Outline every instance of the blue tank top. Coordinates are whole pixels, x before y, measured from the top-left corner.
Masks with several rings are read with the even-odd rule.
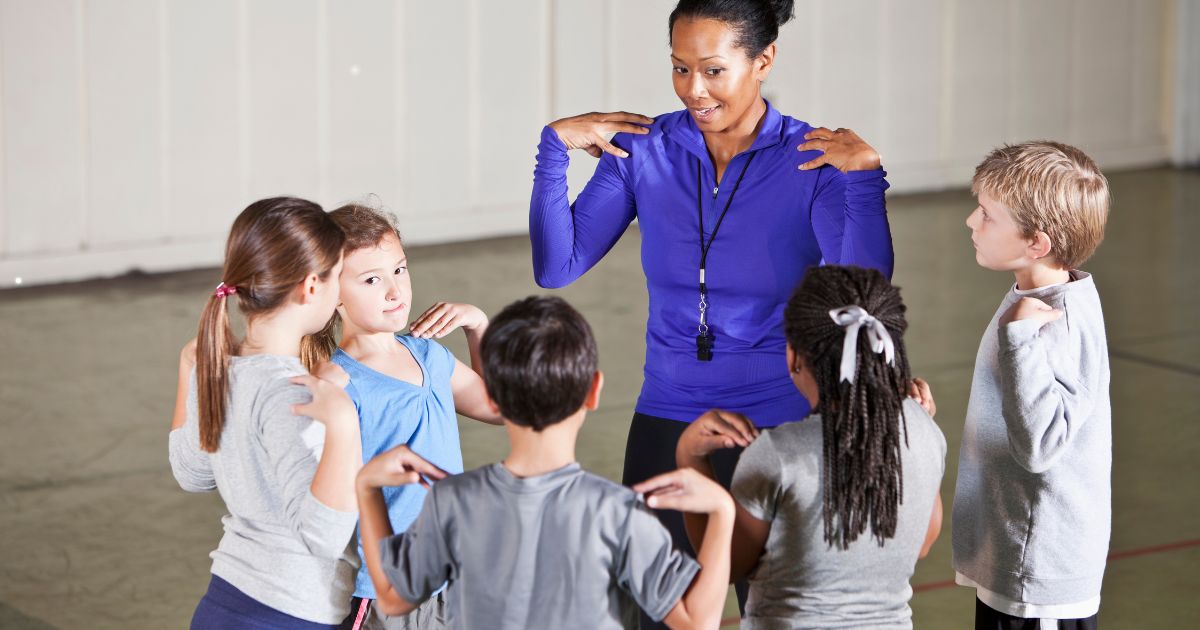
[[[359,414],[364,462],[398,445],[406,444],[416,453],[451,474],[462,473],[463,467],[459,432],[450,380],[457,363],[452,353],[438,342],[397,334],[396,340],[410,350],[423,372],[423,382],[420,386],[385,375],[357,361],[338,348],[331,359],[348,373],[350,381],[346,389]],[[427,491],[419,485],[408,485],[397,488],[384,488],[383,492],[393,530],[398,533],[405,531],[420,513]],[[364,561],[356,578],[355,597],[375,599],[376,594]],[[363,551],[359,542],[358,549],[361,560]]]

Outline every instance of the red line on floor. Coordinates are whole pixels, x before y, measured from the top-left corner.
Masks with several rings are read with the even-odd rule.
[[[1200,539],[1192,539],[1159,545],[1139,548],[1110,553],[1107,560],[1112,561],[1190,548],[1200,546]],[[913,594],[956,586],[954,579],[936,582],[929,582],[913,586]],[[740,622],[740,618],[736,617],[721,619],[721,627],[734,626]]]

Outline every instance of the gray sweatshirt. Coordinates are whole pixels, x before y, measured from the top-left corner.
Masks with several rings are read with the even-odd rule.
[[[199,445],[196,384],[194,371],[188,395],[186,424],[169,435],[169,457],[174,476],[183,489],[192,492],[218,491],[230,512],[222,518],[224,534],[212,556],[212,572],[260,603],[301,619],[328,624],[339,623],[347,616],[359,560],[351,541],[357,521],[357,512],[339,512],[321,503],[309,490],[324,443],[324,424],[291,413],[291,405],[312,400],[305,387],[289,384],[288,377],[306,373],[298,358],[269,355],[233,357],[229,370],[229,396],[220,444],[216,453],[203,452]]]
[[[1091,275],[1072,270],[1070,282],[1028,291],[1009,291],[983,336],[978,352],[962,442],[953,512],[953,562],[955,570],[989,591],[1019,602],[1046,605],[1072,604],[1099,597],[1109,540],[1111,517],[1111,415],[1109,395],[1109,362],[1101,304]],[[1020,297],[1034,297],[1065,313],[1061,318],[1042,327],[1030,319],[999,326],[998,320]]]

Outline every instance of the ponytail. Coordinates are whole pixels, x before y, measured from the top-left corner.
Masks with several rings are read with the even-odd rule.
[[[214,294],[209,297],[200,320],[197,338],[196,361],[196,374],[200,445],[204,451],[212,453],[218,450],[224,422],[225,407],[228,396],[228,363],[235,350],[234,338],[230,328],[225,295]]]
[[[337,336],[337,329],[340,325],[341,321],[340,315],[335,311],[330,320],[322,330],[310,335],[305,336],[301,341],[300,354],[301,361],[309,372],[314,372],[321,363],[329,361],[338,347]]]
[[[227,241],[222,281],[205,305],[198,327],[196,373],[200,447],[207,452],[216,452],[220,446],[230,388],[228,370],[238,345],[230,326],[227,301],[235,295],[239,308],[249,321],[275,311],[287,303],[296,286],[312,273],[326,278],[340,259],[345,240],[344,232],[319,205],[302,199],[279,197],[257,201],[242,211],[234,222]]]
[[[810,267],[785,309],[785,333],[789,346],[803,358],[816,383],[820,399],[814,411],[821,415],[823,448],[822,460],[824,540],[843,550],[869,528],[879,544],[895,536],[903,490],[901,442],[907,440],[903,406],[911,376],[902,335],[906,328],[905,307],[896,288],[877,270],[845,266]],[[876,328],[874,334],[848,330],[849,320],[840,318],[848,311],[856,311],[863,328]],[[843,357],[848,335],[853,354]]]

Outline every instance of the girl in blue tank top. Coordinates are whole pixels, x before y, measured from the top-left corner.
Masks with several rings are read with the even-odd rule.
[[[456,413],[498,426],[502,419],[488,408],[478,347],[489,322],[483,311],[469,304],[437,303],[409,323],[413,297],[406,256],[397,230],[390,217],[372,208],[351,203],[329,213],[346,233],[345,265],[340,277],[340,301],[336,315],[319,337],[319,354],[343,368],[350,379],[345,388],[359,412],[364,462],[402,443],[449,474],[464,471]],[[385,489],[389,517],[395,531],[404,531],[419,515],[427,490],[419,484]],[[343,627],[384,627],[393,625],[369,606],[376,595],[364,562],[357,576],[351,612]],[[461,327],[467,336],[472,365],[465,365],[436,340]],[[413,613],[421,617],[420,627],[438,627],[438,597]],[[343,333],[339,344],[334,343],[334,328],[340,324]],[[408,325],[410,334],[397,334]]]

